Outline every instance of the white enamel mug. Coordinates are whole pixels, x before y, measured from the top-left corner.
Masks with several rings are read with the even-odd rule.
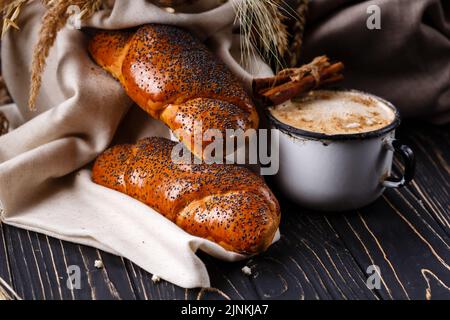
[[[395,131],[400,123],[400,116],[398,110],[390,103],[380,98],[370,94],[351,90],[360,94],[371,97],[382,102],[394,111],[395,117],[394,121],[387,126],[377,130],[363,133],[331,135],[301,130],[288,125],[279,121],[267,111],[271,127],[279,130],[279,170],[275,177],[276,182],[282,192],[301,205],[315,210],[332,211],[342,211],[360,208],[369,204],[376,200],[386,188],[400,188],[412,180],[415,168],[415,160],[413,150],[395,139]],[[402,156],[405,167],[402,178],[390,177],[394,151]]]

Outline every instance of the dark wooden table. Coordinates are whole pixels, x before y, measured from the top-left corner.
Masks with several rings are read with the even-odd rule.
[[[214,289],[185,290],[164,281],[153,283],[150,275],[129,261],[91,248],[62,241],[35,233],[0,224],[0,276],[21,298],[28,299],[280,299],[450,299],[450,243],[449,239],[450,211],[450,126],[439,127],[416,123],[407,123],[400,128],[399,136],[415,149],[418,163],[415,180],[409,186],[399,190],[389,190],[375,203],[358,211],[341,214],[324,214],[307,211],[280,197],[283,213],[281,226],[282,238],[264,254],[245,262],[227,263],[200,254],[208,268]],[[81,289],[70,290],[66,285],[68,265],[79,265],[82,271]],[[371,265],[379,266],[382,280],[380,289],[371,290],[366,286],[367,268]],[[240,268],[246,265],[252,268],[252,276],[244,275]],[[100,258],[106,266],[102,269],[96,269],[93,262]],[[398,169],[401,164],[396,160],[394,165]]]

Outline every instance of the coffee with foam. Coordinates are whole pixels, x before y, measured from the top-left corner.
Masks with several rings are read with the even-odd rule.
[[[343,134],[353,134],[374,131],[387,126],[393,122],[395,118],[395,113],[391,108],[380,100],[368,95],[362,93],[351,91],[337,91],[319,90],[310,92],[308,95],[300,99],[294,99],[271,108],[270,111],[277,120],[296,128],[308,131],[330,135]]]

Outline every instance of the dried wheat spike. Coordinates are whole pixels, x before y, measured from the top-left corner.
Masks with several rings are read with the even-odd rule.
[[[82,18],[87,18],[100,9],[103,2],[103,0],[45,0],[45,4],[47,5],[47,10],[42,19],[42,23],[39,35],[38,41],[33,52],[31,76],[31,85],[29,101],[29,106],[31,110],[35,110],[35,102],[41,86],[42,78],[42,74],[44,70],[49,52],[55,41],[58,33],[65,25],[68,19],[68,8],[73,5],[80,7],[82,14]]]
[[[290,67],[297,67],[299,64],[303,42],[304,28],[305,28],[306,20],[308,9],[309,0],[300,0],[297,6],[296,11],[297,18],[294,24],[292,31],[292,39],[287,52],[286,59],[287,62]]]
[[[11,287],[7,282],[0,277],[0,300],[22,300],[18,295]],[[1,210],[3,209],[0,209],[0,214],[2,213]]]
[[[240,32],[242,37],[241,46],[241,61],[245,64],[258,53],[267,61],[274,61],[278,67],[282,65],[282,57],[287,49],[288,39],[287,27],[284,23],[284,14],[280,11],[281,3],[285,0],[246,0],[248,1],[234,2],[237,17],[240,27]]]

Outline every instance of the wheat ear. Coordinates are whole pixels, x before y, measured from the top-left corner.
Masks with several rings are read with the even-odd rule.
[[[248,0],[235,3],[236,19],[239,23],[242,38],[241,43],[241,59],[244,64],[247,64],[248,60],[255,56],[257,51],[267,61],[274,60],[278,66],[282,65],[281,59],[288,45],[288,36],[287,29],[284,23],[284,17],[279,8],[283,0]]]
[[[35,107],[35,102],[41,86],[42,78],[42,74],[44,70],[49,52],[55,41],[58,33],[65,25],[69,17],[67,12],[70,6],[77,6],[81,9],[80,18],[87,18],[102,7],[103,0],[45,0],[44,3],[48,6],[47,10],[42,19],[41,30],[40,28],[38,40],[33,53],[31,73],[31,85],[29,101],[29,108],[34,111]]]
[[[288,63],[291,68],[298,66],[301,54],[301,50],[303,45],[303,38],[306,21],[306,17],[308,10],[309,0],[300,0],[297,6],[296,11],[296,20],[292,29],[292,33],[293,35],[292,40],[289,46],[289,49],[287,53],[287,59],[286,59]]]

